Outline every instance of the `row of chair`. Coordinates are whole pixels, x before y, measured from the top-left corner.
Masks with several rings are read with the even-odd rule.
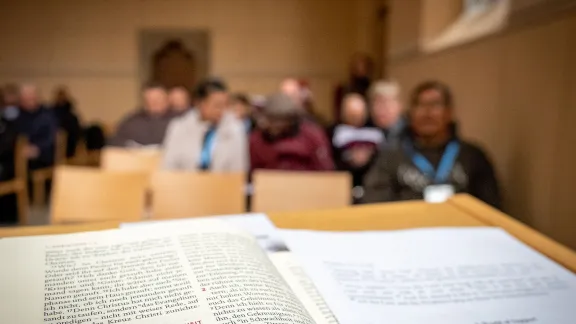
[[[179,172],[134,170],[127,170],[126,165],[123,170],[109,170],[96,168],[63,166],[57,168],[55,173],[51,207],[51,223],[89,222],[100,221],[136,221],[144,219],[164,219],[242,213],[247,210],[246,199],[247,192],[252,194],[252,211],[259,212],[284,211],[341,207],[349,205],[351,181],[349,174],[338,172],[296,172],[256,171],[252,177],[252,186],[246,186],[247,174],[227,173]]]
[[[18,212],[20,216],[20,224],[26,224],[29,207],[28,183],[31,183],[33,205],[39,206],[47,202],[46,183],[53,178],[54,171],[54,167],[48,167],[35,170],[29,172],[27,159],[24,154],[25,149],[28,143],[27,139],[21,135],[17,139],[14,150],[14,178],[0,182],[0,196],[15,194],[17,198]],[[93,164],[92,161],[99,158],[99,152],[89,152],[84,142],[80,141],[76,150],[76,156],[69,158],[66,157],[67,147],[67,133],[63,130],[59,130],[56,135],[56,142],[54,148],[54,166],[69,164],[76,165],[82,165]]]

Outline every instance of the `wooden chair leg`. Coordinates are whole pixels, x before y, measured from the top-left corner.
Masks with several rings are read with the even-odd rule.
[[[17,197],[17,202],[19,218],[18,220],[19,224],[23,226],[28,225],[29,213],[29,209],[28,192],[26,188],[26,184],[24,182],[22,189],[18,191],[16,195]]]
[[[40,206],[46,202],[46,189],[45,191],[46,181],[43,179],[38,179],[38,181],[34,181],[33,186],[33,204],[36,206]]]

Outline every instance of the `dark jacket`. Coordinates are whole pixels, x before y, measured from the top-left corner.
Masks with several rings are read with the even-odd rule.
[[[26,136],[28,141],[39,148],[40,154],[36,160],[30,162],[36,162],[45,166],[53,164],[54,160],[55,140],[58,127],[58,123],[52,111],[42,106],[36,110],[31,112],[19,108],[19,114],[14,123],[18,132]]]
[[[350,155],[353,150],[357,148],[361,148],[369,150],[375,153],[383,141],[383,138],[377,128],[363,127],[357,128],[342,124],[330,127],[328,130],[328,135],[331,140],[333,156],[337,169],[350,172],[352,176],[353,187],[359,186],[363,186],[364,176],[370,167],[376,155],[375,154],[368,160],[366,164],[360,166],[351,164]]]
[[[334,163],[331,154],[331,148],[324,132],[319,126],[307,121],[304,121],[297,124],[291,132],[279,138],[272,138],[261,130],[257,130],[252,133],[250,137],[250,149],[251,169],[265,169],[288,170],[313,171],[334,170]]]
[[[380,129],[384,135],[385,139],[382,143],[381,148],[391,147],[398,146],[402,139],[405,135],[407,122],[405,117],[402,116],[393,126],[387,129]]]
[[[370,203],[419,199],[423,199],[423,190],[433,182],[423,175],[412,161],[411,157],[403,145],[384,148],[379,154],[375,163],[365,177],[365,194],[363,202]],[[452,185],[457,193],[468,193],[493,206],[500,208],[501,204],[498,186],[493,166],[481,148],[458,138],[455,132],[453,138],[460,141],[460,150],[448,180],[448,184]],[[437,148],[422,148],[415,145],[415,150],[425,156],[436,169],[446,147],[447,143]],[[408,131],[402,139],[403,142],[412,138]]]
[[[67,149],[66,156],[70,157],[74,156],[78,142],[82,135],[82,130],[78,116],[74,113],[74,106],[69,102],[62,102],[64,103],[57,104],[52,107],[52,112],[53,110],[55,116],[58,121],[59,127],[65,131],[67,136]]]
[[[167,113],[161,116],[152,116],[143,110],[141,110],[127,116],[120,124],[117,129],[116,133],[110,140],[108,144],[114,146],[124,147],[134,145],[161,145],[163,142],[167,128],[170,122],[175,116],[173,113]]]
[[[0,181],[9,180],[14,176],[14,160],[15,146],[17,137],[17,133],[13,123],[9,122],[4,119],[0,119]]]

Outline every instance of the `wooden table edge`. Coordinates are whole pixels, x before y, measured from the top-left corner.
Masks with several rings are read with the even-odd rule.
[[[458,195],[447,201],[452,205],[489,226],[493,226],[500,227],[526,244],[542,253],[571,271],[576,273],[576,252],[567,247],[504,213],[476,199],[469,195]]]

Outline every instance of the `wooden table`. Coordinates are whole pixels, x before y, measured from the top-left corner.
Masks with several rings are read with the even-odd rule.
[[[327,230],[388,230],[424,227],[471,226],[495,226],[500,227],[524,242],[572,271],[576,273],[576,253],[542,234],[481,202],[467,195],[457,195],[446,203],[438,204],[430,204],[418,201],[358,206],[332,210],[273,213],[267,214],[277,227],[284,228]],[[117,228],[121,222],[110,222],[64,225],[39,226],[0,228],[0,237],[5,237],[69,233]]]

